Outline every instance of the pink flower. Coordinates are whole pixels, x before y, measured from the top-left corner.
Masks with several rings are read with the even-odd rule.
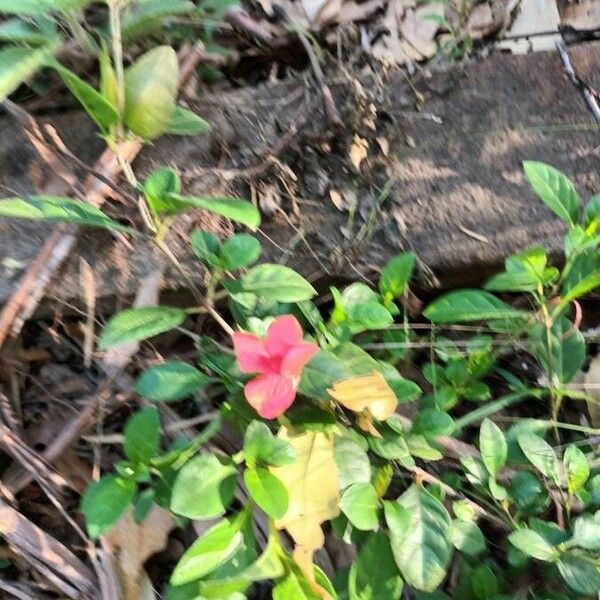
[[[259,373],[259,375],[247,383],[244,390],[246,399],[262,418],[274,419],[287,410],[294,401],[302,370],[308,361],[318,352],[319,348],[317,344],[303,341],[302,327],[293,315],[285,315],[275,319],[269,327],[264,341],[250,333],[234,333],[232,337],[235,352],[240,370],[244,373]]]

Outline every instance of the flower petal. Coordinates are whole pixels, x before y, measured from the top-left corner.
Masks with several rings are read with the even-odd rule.
[[[246,384],[244,392],[248,402],[258,413],[262,417],[266,419],[273,419],[279,416],[289,408],[295,399],[296,392],[290,379],[279,375],[268,373],[255,378]]]
[[[292,379],[298,378],[307,362],[319,351],[319,347],[317,344],[308,342],[302,342],[292,348],[286,353],[281,366],[281,374]]]
[[[265,341],[265,346],[269,355],[282,356],[292,347],[303,341],[303,332],[300,324],[294,316],[290,315],[283,315],[275,319],[268,328]]]
[[[234,332],[232,338],[234,349],[239,367],[242,373],[252,373],[265,371],[268,363],[268,357],[264,342],[256,336],[252,334],[239,332]]]

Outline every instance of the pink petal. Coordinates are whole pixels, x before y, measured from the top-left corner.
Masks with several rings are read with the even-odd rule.
[[[265,346],[269,355],[283,355],[292,347],[301,342],[303,337],[303,332],[300,324],[294,316],[290,315],[285,315],[276,318],[269,327],[266,335]]]
[[[249,373],[262,372],[267,368],[268,358],[264,342],[255,335],[246,333],[237,332],[232,334],[232,338],[235,352],[239,367],[242,373]]]
[[[277,417],[290,407],[294,400],[296,395],[295,390],[290,379],[274,374],[265,374],[255,378],[246,384],[244,392],[248,402],[258,413],[262,417],[266,419],[273,419]]]
[[[298,378],[307,362],[319,351],[319,347],[316,343],[302,342],[289,350],[286,354],[282,362],[281,369],[281,374],[293,379]]]

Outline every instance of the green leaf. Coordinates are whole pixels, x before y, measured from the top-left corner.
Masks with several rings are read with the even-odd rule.
[[[81,510],[85,518],[87,530],[93,539],[98,538],[120,519],[129,504],[133,499],[136,489],[135,482],[116,476],[108,475],[93,483],[87,488],[81,502]]]
[[[337,436],[334,439],[334,459],[338,468],[338,475],[339,487],[342,491],[354,483],[369,483],[371,480],[371,468],[369,458],[366,451],[355,440],[348,436],[341,437]]]
[[[470,556],[476,556],[486,551],[486,543],[482,532],[474,521],[466,521],[458,519],[454,519],[451,524],[450,533],[450,540],[456,549]]]
[[[177,105],[168,125],[166,133],[173,135],[195,135],[209,133],[212,129],[209,123],[190,110]]]
[[[582,515],[575,519],[572,538],[569,542],[570,545],[574,545],[587,550],[596,551],[600,550],[600,510],[593,516],[588,514]]]
[[[366,330],[379,330],[388,328],[393,322],[393,317],[389,311],[382,305],[377,302],[367,302],[369,303],[360,304],[348,310],[347,316],[350,323],[351,332],[356,333]]]
[[[267,469],[259,467],[257,468],[247,468],[244,474],[244,481],[251,497],[262,510],[269,516],[275,519],[281,519],[286,513],[289,501],[288,491],[281,481]]]
[[[585,207],[584,212],[584,221],[586,226],[589,226],[594,219],[600,219],[600,194],[597,194],[591,198]]]
[[[244,454],[246,462],[249,466],[254,466],[257,464],[264,464],[278,467],[294,463],[296,459],[296,454],[293,446],[284,440],[274,436],[266,424],[256,420],[251,422],[246,431],[244,441]]]
[[[454,423],[452,418],[447,413],[436,408],[425,408],[417,413],[413,421],[411,432],[415,434],[419,434],[428,437],[433,437],[450,434],[454,429]]]
[[[385,520],[389,531],[393,548],[394,541],[399,541],[407,535],[411,526],[411,516],[407,509],[396,501],[390,501],[384,500],[383,503]]]
[[[42,30],[18,18],[12,18],[0,24],[0,41],[11,42],[15,42],[33,45],[44,44],[52,42],[56,39],[56,35]]]
[[[584,275],[577,283],[573,283],[567,292],[561,300],[561,303],[565,305],[570,302],[600,287],[600,269],[598,269]]]
[[[159,46],[150,50],[137,59],[125,72],[125,106],[124,123],[133,133],[146,140],[152,140],[166,132],[176,107],[176,100],[179,82],[179,65],[176,53],[171,46]]]
[[[340,508],[354,527],[360,530],[373,530],[377,528],[378,524],[378,519],[379,499],[375,488],[369,483],[354,483],[347,488],[342,494],[340,502]]]
[[[572,225],[577,221],[580,201],[573,183],[562,173],[553,167],[544,163],[535,161],[524,161],[523,166],[525,174],[532,188],[545,204],[562,220]]]
[[[544,323],[534,323],[529,332],[529,351],[535,357],[545,370],[552,385],[557,385],[570,382],[583,366],[587,355],[585,340],[581,332],[574,327],[570,320],[563,316],[553,322],[551,329],[548,331]]]
[[[561,556],[557,564],[559,572],[569,587],[576,592],[587,597],[596,596],[600,589],[600,571],[597,566],[596,562],[593,558],[582,553],[574,552],[567,552]]]
[[[509,486],[509,494],[521,512],[528,512],[534,509],[538,506],[543,506],[544,500],[548,497],[539,479],[532,473],[528,471],[520,471],[512,475]]]
[[[589,478],[590,474],[590,467],[585,454],[575,445],[570,445],[566,450],[563,457],[563,463],[566,476],[568,489],[570,494],[574,494],[580,490],[585,484]]]
[[[221,262],[219,256],[221,246],[217,237],[209,231],[197,230],[190,235],[190,241],[194,252],[201,262],[212,267],[221,268]]]
[[[179,586],[201,578],[210,573],[230,558],[240,545],[243,538],[240,528],[246,515],[241,513],[232,519],[224,519],[212,527],[191,545],[181,557],[170,578],[170,583],[175,586]]]
[[[416,256],[413,252],[405,252],[392,259],[387,263],[382,272],[379,283],[379,289],[382,295],[391,299],[401,296],[406,293],[414,268]]]
[[[0,217],[5,217],[56,222],[63,222],[107,228],[113,230],[130,231],[128,228],[109,218],[97,208],[84,202],[63,197],[53,196],[26,196],[22,198],[9,198],[0,200]]]
[[[498,580],[496,576],[488,565],[484,564],[477,567],[471,572],[470,577],[471,588],[473,592],[478,600],[492,600],[497,598],[500,590]]]
[[[169,199],[184,206],[200,208],[240,223],[254,230],[258,228],[261,220],[260,213],[252,203],[242,199],[234,197],[210,197],[206,198],[189,196],[182,196],[178,194],[170,194]]]
[[[558,551],[541,535],[531,529],[523,528],[512,533],[507,537],[511,544],[526,555],[541,561],[552,562],[558,558]]]
[[[133,462],[147,464],[157,453],[159,449],[160,439],[160,422],[157,408],[151,407],[137,412],[128,420],[124,429],[124,448],[126,456]]]
[[[182,467],[178,474],[173,487],[170,508],[174,513],[194,519],[209,519],[223,515],[234,497],[237,471],[234,466],[222,464],[216,456],[211,454],[202,454],[191,460]]]
[[[402,597],[403,583],[394,560],[388,536],[381,531],[370,535],[360,550],[357,557],[351,566],[348,581],[349,600],[390,600]],[[285,600],[296,600],[292,596]]]
[[[186,320],[186,314],[184,310],[172,307],[157,306],[129,309],[125,310],[113,316],[104,328],[100,336],[99,349],[103,350],[126,343],[143,340],[167,331],[181,325]]]
[[[0,101],[4,101],[7,97],[19,87],[19,85],[32,76],[46,63],[51,55],[51,50],[45,47],[44,48],[34,49],[23,47],[11,46],[0,50]]]
[[[247,587],[256,582],[281,577],[284,573],[284,568],[280,558],[280,554],[278,536],[271,536],[263,553],[254,563],[243,569],[223,577],[200,581],[200,592],[207,598],[222,599],[233,593],[244,591]]]
[[[191,395],[197,390],[208,383],[209,378],[193,366],[181,361],[170,361],[145,370],[138,378],[135,385],[136,393],[153,401],[162,402],[170,402],[180,400]]]
[[[410,468],[414,466],[414,461],[411,456],[411,451],[407,442],[404,436],[392,428],[388,422],[379,426],[380,438],[369,437],[369,444],[372,450],[378,455],[388,460],[398,460],[405,468]]]
[[[144,195],[148,204],[155,215],[172,212],[175,213],[179,212],[180,206],[169,201],[169,195],[173,193],[179,193],[181,186],[180,178],[176,172],[169,168],[162,168],[151,173],[144,183]]]
[[[230,271],[246,267],[257,261],[261,253],[261,246],[259,241],[254,237],[248,234],[241,233],[233,236],[224,242],[221,249],[220,256],[223,266],[223,268]]]
[[[7,13],[29,15],[33,16],[45,14],[49,12],[55,12],[77,10],[84,8],[92,0],[0,0],[0,13]]]
[[[434,592],[445,578],[451,556],[450,529],[451,520],[443,504],[431,494],[425,490],[413,485],[398,499],[398,503],[407,511],[410,519],[408,527],[404,534],[397,535],[390,529],[393,554],[401,573],[408,584],[421,591]]]
[[[120,117],[116,108],[103,96],[90,85],[83,80],[74,73],[57,62],[53,62],[52,66],[58,73],[69,90],[82,106],[89,115],[98,125],[103,132],[108,132],[111,126],[115,125],[120,121]]]
[[[505,437],[501,429],[487,417],[481,424],[479,442],[482,460],[488,471],[492,477],[496,476],[506,463],[508,449]]]
[[[558,459],[553,449],[542,437],[530,432],[523,432],[518,434],[517,439],[519,446],[531,464],[537,469],[546,477],[557,483],[560,477],[558,467]]]
[[[265,263],[253,267],[242,277],[241,282],[243,290],[279,302],[298,302],[309,299],[316,295],[316,291],[309,282],[293,270],[283,265]]]
[[[525,311],[514,309],[491,294],[482,290],[469,289],[449,292],[430,303],[423,313],[428,319],[435,323],[442,324],[470,321],[505,319],[521,319],[528,315]]]
[[[118,98],[118,86],[116,74],[111,59],[111,57],[104,41],[102,40],[101,46],[98,58],[100,75],[100,84],[99,88],[101,96],[111,105],[118,110],[119,99]]]

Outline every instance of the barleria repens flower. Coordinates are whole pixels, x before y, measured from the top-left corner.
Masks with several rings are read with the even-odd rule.
[[[247,400],[260,416],[266,419],[275,419],[287,410],[294,401],[302,370],[308,361],[319,351],[318,344],[303,341],[303,331],[297,319],[291,315],[285,315],[275,319],[269,327],[264,341],[251,333],[235,332],[232,337],[236,356],[240,370],[244,373],[256,373],[260,374],[246,384],[244,392]]]

